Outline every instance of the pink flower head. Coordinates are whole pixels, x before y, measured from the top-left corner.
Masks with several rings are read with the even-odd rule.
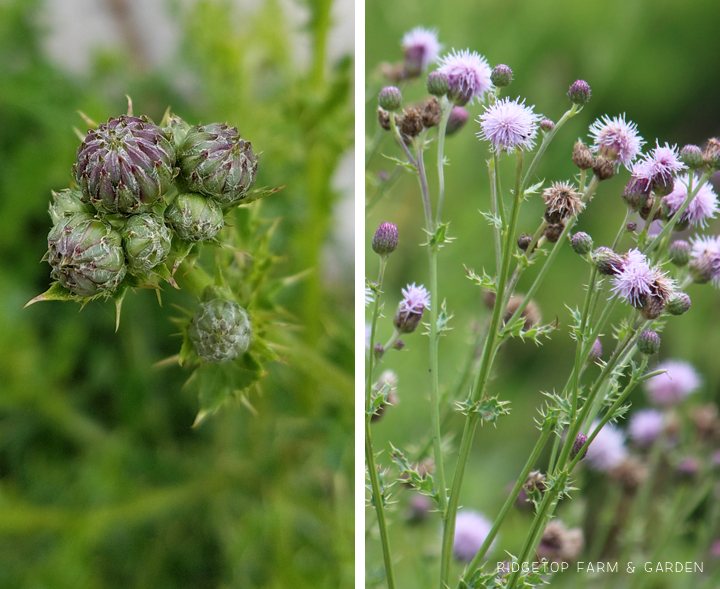
[[[697,236],[691,239],[691,256],[690,268],[696,276],[696,281],[707,282],[711,280],[716,287],[720,287],[720,236]]]
[[[670,360],[657,365],[656,370],[666,370],[663,374],[652,377],[645,382],[646,393],[649,401],[654,405],[663,407],[675,405],[697,389],[701,383],[700,378],[691,364],[682,361]]]
[[[671,147],[666,143],[665,146],[660,146],[656,139],[656,146],[645,159],[652,167],[653,181],[660,183],[668,184],[674,175],[687,167],[682,163],[679,158],[679,153],[675,145]]]
[[[492,71],[486,59],[476,52],[465,50],[458,52],[454,48],[452,53],[446,55],[440,59],[440,66],[437,70],[446,75],[448,79],[450,97],[460,106],[468,102],[473,102],[475,97],[483,98],[485,93],[491,90],[493,86],[490,78]]]
[[[422,27],[416,27],[403,36],[401,43],[406,59],[418,74],[427,69],[429,64],[436,61],[442,46],[438,41],[437,35],[437,31],[433,29],[426,29]]]
[[[691,225],[705,227],[709,219],[715,218],[719,209],[717,196],[710,184],[706,182],[697,190],[696,194],[680,218],[680,222],[689,222]],[[675,214],[680,208],[688,196],[688,189],[690,181],[690,174],[685,174],[675,181],[673,191],[664,198],[664,202],[668,207],[670,214]],[[699,180],[696,176],[693,180],[694,187],[696,187]]]
[[[644,409],[636,412],[632,417],[628,426],[630,438],[640,447],[646,447],[651,445],[661,434],[664,426],[662,413],[654,409]]]
[[[398,313],[406,318],[411,314],[422,315],[423,311],[430,308],[430,295],[423,285],[417,286],[414,283],[402,289],[403,299],[399,304]]]
[[[592,470],[606,472],[613,469],[621,464],[628,457],[628,452],[625,446],[623,433],[616,427],[608,423],[603,426],[603,427],[593,441],[589,445],[585,459]],[[597,428],[599,422],[595,421],[590,430],[592,432]]]
[[[638,191],[649,195],[655,174],[654,166],[651,160],[642,159],[632,164],[631,171],[631,182]]]
[[[470,562],[475,556],[481,547],[488,535],[492,527],[491,522],[481,514],[473,510],[466,509],[458,512],[456,519],[455,528],[453,554],[456,559],[465,562]]]
[[[533,107],[527,107],[517,99],[511,101],[505,97],[486,109],[478,121],[481,125],[481,131],[476,135],[482,140],[489,141],[496,152],[509,151],[516,147],[526,150],[532,149],[534,145],[534,140],[537,134],[537,126],[541,117],[533,112]]]
[[[644,141],[637,131],[637,127],[634,123],[625,121],[625,114],[611,119],[606,115],[601,119],[596,120],[590,128],[590,134],[593,138],[594,142],[592,150],[598,154],[622,164],[629,169],[631,164],[640,153]]]
[[[651,287],[657,276],[650,267],[646,257],[637,249],[632,249],[625,254],[625,258],[619,272],[612,278],[613,286],[612,290],[622,299],[634,306],[640,305],[643,297],[651,294]]]

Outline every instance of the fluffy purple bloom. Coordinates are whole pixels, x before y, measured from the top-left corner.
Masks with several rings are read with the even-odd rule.
[[[593,470],[606,472],[620,465],[629,455],[624,443],[624,436],[621,430],[609,423],[604,425],[596,437],[590,444],[588,448],[585,460]],[[595,421],[590,430],[592,432],[597,428],[599,422]]]
[[[696,390],[701,384],[700,377],[692,366],[686,362],[674,360],[669,360],[658,365],[655,370],[666,370],[663,374],[652,377],[645,382],[646,393],[649,401],[654,405],[663,407],[675,405]]]
[[[626,168],[630,169],[630,165],[640,153],[645,142],[637,131],[637,126],[631,122],[626,122],[624,114],[611,119],[606,115],[601,119],[596,120],[590,128],[590,134],[595,142],[591,148],[594,152],[618,163],[622,163]]]
[[[691,270],[698,274],[701,282],[706,282],[711,280],[716,287],[720,287],[720,236],[697,236],[691,239]]]
[[[398,313],[406,317],[411,314],[422,314],[425,309],[430,309],[430,294],[423,285],[417,286],[413,283],[402,289],[403,298],[399,305]]]
[[[406,65],[413,73],[418,74],[427,69],[429,64],[436,61],[442,46],[438,41],[436,30],[426,29],[422,27],[416,27],[404,35],[401,42],[402,47],[405,55]]]
[[[534,140],[537,134],[537,126],[541,117],[533,112],[532,107],[528,107],[518,100],[510,101],[508,97],[487,108],[485,112],[478,121],[481,125],[481,131],[476,135],[482,140],[489,141],[496,152],[509,151],[516,147],[526,150],[532,149],[534,145]]]
[[[653,179],[657,182],[661,182],[667,184],[675,174],[686,168],[685,164],[682,163],[679,158],[679,153],[675,145],[671,147],[666,143],[665,146],[660,146],[656,139],[656,146],[645,159],[652,166]]]
[[[655,280],[656,276],[650,267],[646,257],[637,249],[632,249],[625,254],[625,258],[619,273],[612,277],[613,286],[612,290],[621,298],[632,305],[636,306],[640,304],[642,297],[651,294],[651,286]]]
[[[456,559],[465,562],[470,562],[475,556],[481,547],[488,535],[492,527],[491,522],[481,514],[473,510],[464,509],[458,512],[456,519],[453,554]]]
[[[705,227],[709,219],[715,218],[719,209],[717,196],[710,184],[706,182],[698,189],[696,194],[680,218],[680,222],[688,221],[691,225]],[[689,173],[684,175],[675,181],[673,191],[664,198],[664,202],[667,206],[670,214],[675,214],[679,209],[687,198],[690,179]],[[699,180],[696,176],[693,180],[694,187],[696,187]]]
[[[484,94],[491,90],[493,86],[490,78],[492,71],[486,59],[476,52],[465,50],[458,52],[454,48],[452,53],[446,55],[440,59],[440,66],[438,71],[446,75],[448,79],[450,96],[460,105],[474,101],[475,97],[483,98]]]
[[[651,445],[661,434],[664,426],[662,413],[654,409],[644,409],[636,412],[632,417],[628,427],[630,437],[639,447],[646,447]]]

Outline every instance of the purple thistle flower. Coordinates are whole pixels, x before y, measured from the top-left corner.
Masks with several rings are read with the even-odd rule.
[[[654,409],[645,409],[635,412],[631,419],[628,428],[630,437],[637,446],[644,447],[650,446],[662,433],[664,426],[664,422],[662,413]]]
[[[628,457],[628,452],[625,446],[623,432],[609,423],[604,425],[598,434],[588,447],[585,460],[594,471],[606,472],[620,465]],[[590,432],[594,431],[600,423],[597,421],[593,423]]]
[[[720,287],[720,236],[697,236],[691,239],[691,244],[692,248],[691,253],[690,269],[696,281],[703,283],[711,280],[716,287]]]
[[[430,295],[423,285],[417,286],[413,283],[402,289],[403,299],[400,303],[398,311],[406,316],[412,313],[417,314],[422,314],[425,309],[430,309]]]
[[[670,147],[667,142],[664,146],[660,146],[656,139],[656,148],[651,151],[649,155],[645,157],[646,161],[651,164],[653,173],[653,180],[667,184],[671,180],[673,176],[687,167],[680,159],[678,150],[676,145]]]
[[[427,68],[429,64],[436,61],[442,46],[438,41],[437,35],[437,31],[433,29],[426,29],[422,27],[416,27],[403,36],[401,43],[405,56],[405,65],[408,72],[414,75],[418,75]]]
[[[674,360],[669,360],[658,365],[655,370],[665,370],[665,373],[652,377],[645,382],[646,393],[649,401],[654,405],[663,407],[675,405],[696,390],[701,384],[700,377],[692,366],[686,362]]]
[[[485,112],[478,121],[481,125],[481,131],[477,133],[478,138],[491,142],[496,152],[509,151],[517,146],[526,151],[532,149],[537,132],[537,125],[541,117],[533,112],[532,107],[528,107],[518,100],[510,101],[508,97],[487,108]]]
[[[593,138],[594,144],[591,149],[596,153],[622,164],[629,169],[631,164],[640,153],[642,145],[645,143],[642,137],[638,135],[636,124],[625,121],[625,114],[611,119],[606,115],[601,119],[596,120],[590,128],[590,134]]]
[[[488,519],[477,511],[466,509],[461,511],[456,515],[453,554],[456,559],[465,562],[470,562],[475,556],[481,547],[490,532],[492,525]]]
[[[447,76],[449,85],[449,94],[456,104],[461,106],[468,102],[473,102],[475,97],[483,98],[485,93],[491,90],[493,86],[490,78],[492,71],[486,59],[476,52],[465,50],[458,52],[454,48],[452,53],[446,55],[440,59],[439,71]]]
[[[691,225],[704,227],[707,226],[708,219],[714,219],[719,209],[717,196],[710,184],[706,182],[698,189],[696,194],[680,218],[679,222],[689,222]],[[687,198],[690,179],[689,173],[678,178],[671,193],[664,197],[664,203],[669,210],[669,214],[675,214],[679,209]],[[699,179],[695,176],[693,184],[696,186]]]
[[[612,290],[622,299],[634,306],[640,305],[642,298],[647,295],[651,294],[651,286],[655,280],[656,276],[650,267],[646,257],[637,249],[632,249],[627,252],[623,263],[618,274],[612,278],[613,286]]]

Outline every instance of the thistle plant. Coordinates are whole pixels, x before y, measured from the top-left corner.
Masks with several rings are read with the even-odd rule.
[[[52,223],[45,260],[50,264],[53,282],[49,289],[28,303],[57,300],[80,302],[83,306],[94,300],[112,299],[116,307],[116,331],[119,326],[123,299],[132,289],[153,289],[160,300],[163,286],[187,290],[200,300],[196,310],[183,310],[184,317],[175,319],[184,340],[178,355],[169,360],[196,367],[188,382],[197,388],[201,404],[195,424],[237,395],[241,396],[263,375],[263,365],[278,356],[264,337],[275,316],[266,296],[267,280],[265,274],[272,265],[272,258],[257,249],[258,262],[266,258],[267,269],[259,274],[246,264],[238,264],[233,252],[243,252],[249,238],[255,240],[259,219],[243,230],[233,229],[234,211],[278,190],[252,189],[259,164],[250,142],[240,136],[237,129],[221,123],[193,127],[168,111],[159,126],[145,116],[133,117],[132,104],[128,98],[128,112],[99,125],[85,117],[90,129],[83,135],[72,170],[75,186],[54,194],[49,210]],[[207,271],[200,260],[203,246],[217,248],[213,267]],[[257,305],[263,298],[265,309]]]
[[[573,119],[592,98],[591,85],[581,79],[557,91],[557,99],[569,106],[557,122],[543,116],[523,97],[504,96],[521,73],[503,64],[492,67],[476,50],[449,51],[427,77],[428,99],[409,105],[404,95],[418,92],[409,82],[379,91],[378,134],[369,144],[367,162],[379,152],[417,180],[426,237],[428,275],[413,276],[394,315],[386,310],[385,280],[399,254],[412,255],[402,224],[393,230],[400,243],[390,251],[374,247],[391,219],[383,219],[372,242],[380,270],[370,261],[366,289],[368,319],[365,382],[365,449],[371,541],[378,540],[384,560],[369,578],[393,588],[409,586],[395,572],[402,557],[393,545],[396,497],[411,490],[430,499],[427,517],[439,524],[440,534],[425,567],[440,574],[426,586],[512,589],[565,582],[555,564],[612,556],[622,561],[659,559],[693,513],[704,512],[709,524],[692,528],[698,562],[720,530],[711,492],[718,484],[709,464],[715,441],[696,448],[690,431],[683,431],[678,449],[693,456],[677,462],[681,471],[703,482],[694,490],[662,479],[663,453],[671,442],[663,425],[678,411],[693,411],[682,403],[698,382],[658,362],[664,325],[691,310],[690,287],[720,280],[718,237],[698,233],[686,240],[675,240],[677,230],[702,231],[718,211],[717,197],[708,179],[720,166],[715,138],[704,149],[661,144],[642,152],[646,142],[627,115],[602,116],[586,129],[573,128]],[[477,425],[501,426],[514,418],[501,384],[492,380],[497,359],[512,338],[540,343],[560,331],[561,318],[543,324],[534,298],[546,282],[563,271],[554,264],[562,247],[571,249],[584,261],[588,275],[569,278],[587,291],[579,306],[568,300],[569,334],[576,344],[571,372],[551,391],[537,393],[537,440],[499,512],[489,519],[460,504]],[[492,247],[496,266],[490,271],[464,268],[471,284],[480,290],[492,312],[475,336],[456,385],[440,370],[441,340],[453,337],[453,312],[437,275],[445,251],[469,239],[473,247]],[[445,140],[450,119],[459,107],[470,113],[476,123],[478,161],[485,153],[489,188],[467,213],[478,209],[492,228],[492,242],[484,245],[452,232],[452,221],[443,217],[444,200],[459,196],[445,193]],[[429,338],[429,355],[422,369],[429,405],[428,436],[407,447],[378,447],[372,436],[378,416],[402,412],[403,383],[377,377],[399,357],[393,350],[398,339],[417,341],[421,321]],[[575,227],[596,206],[592,199],[602,182],[608,187],[601,198],[615,198],[616,237],[606,244]],[[522,540],[497,559],[489,558],[517,502],[533,510]],[[584,516],[567,506],[576,487],[591,495],[592,472],[606,476],[600,483],[612,488],[600,514],[588,505]],[[537,176],[550,145],[570,157],[578,170],[572,178]],[[392,172],[377,188],[371,174],[366,207],[369,219],[381,197],[389,198],[400,173]],[[663,413],[646,414],[632,409],[643,389]],[[521,212],[524,204],[535,199],[545,212],[533,226]],[[431,125],[418,116],[430,99],[438,102],[440,120]],[[683,505],[655,524],[656,510],[666,500]],[[633,415],[629,431],[638,446],[628,449],[623,421]],[[618,520],[616,514],[630,504],[634,510],[629,521]],[[437,150],[434,174],[424,160],[430,149]],[[431,48],[439,45],[431,30],[419,35]],[[514,172],[510,189],[501,179],[507,166]],[[378,342],[378,330],[393,330],[387,343]],[[390,83],[398,82],[397,71],[385,68]],[[658,500],[647,509],[649,492],[658,492]]]

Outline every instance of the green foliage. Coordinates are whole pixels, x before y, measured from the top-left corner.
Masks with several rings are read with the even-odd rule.
[[[0,587],[108,588],[149,587],[351,587],[354,581],[352,400],[353,332],[351,287],[323,280],[320,251],[328,237],[332,207],[338,198],[329,181],[352,137],[351,59],[328,65],[325,54],[316,58],[321,70],[300,68],[293,62],[284,10],[272,2],[240,15],[226,2],[189,2],[176,13],[186,51],[161,70],[135,69],[124,50],[97,54],[92,72],[76,78],[58,69],[42,52],[37,24],[44,17],[42,0],[10,0],[0,3],[0,252],[0,525]],[[159,295],[149,290],[124,291],[121,325],[115,334],[114,301],[94,301],[83,307],[57,302],[21,307],[49,284],[49,266],[41,263],[51,222],[46,211],[51,192],[68,186],[78,140],[72,131],[79,109],[98,122],[125,110],[125,93],[133,97],[136,108],[159,122],[167,105],[193,122],[234,121],[262,155],[257,186],[286,186],[285,190],[226,216],[232,247],[205,247],[179,263],[174,277],[181,286],[193,261],[206,269],[233,260],[219,278],[250,311],[261,336],[228,375],[202,371],[200,365],[177,366],[183,331],[168,320],[181,308],[194,311],[198,298],[166,285]],[[199,409],[197,390],[183,384],[196,368],[194,382],[220,378],[222,386],[204,386],[203,407],[224,406],[193,428]],[[313,26],[316,45],[324,47],[327,18]],[[256,200],[276,191],[257,188],[248,198]],[[264,376],[240,395],[237,390],[258,377],[261,363]],[[180,90],[179,79],[193,79],[193,91]],[[312,13],[329,12],[330,3],[312,6]],[[47,298],[64,296],[52,288]]]

